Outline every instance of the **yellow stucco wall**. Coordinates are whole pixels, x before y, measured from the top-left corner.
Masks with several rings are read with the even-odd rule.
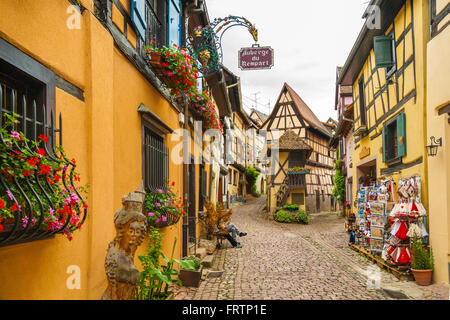
[[[427,46],[427,137],[433,136],[437,138],[442,138],[443,143],[442,147],[438,150],[436,157],[429,157],[428,174],[429,172],[429,201],[430,237],[433,250],[435,262],[434,280],[437,282],[444,282],[449,283],[450,242],[450,132],[449,115],[438,115],[438,109],[450,103],[450,81],[449,77],[450,71],[450,61],[448,58],[450,55],[450,28],[447,27],[444,31],[430,41]]]
[[[84,102],[57,88],[56,93],[56,111],[62,113],[63,123],[63,144],[68,156],[77,158],[77,169],[84,183],[90,183],[88,218],[80,231],[74,233],[74,239],[70,242],[60,235],[53,239],[10,246],[0,248],[0,299],[99,299],[107,285],[104,269],[104,260],[108,244],[114,237],[113,215],[121,206],[121,197],[136,189],[142,179],[141,132],[141,121],[137,109],[142,102],[174,129],[179,128],[177,111],[156,91],[114,45],[111,35],[90,12],[84,11],[81,20],[81,28],[71,30],[66,27],[68,1],[28,1],[26,6],[18,6],[15,0],[0,1],[0,12],[9,13],[0,20],[0,37],[9,42],[45,66],[83,90],[85,98]],[[177,225],[160,230],[165,234],[163,247],[166,254],[170,254],[174,237],[178,238],[175,257],[181,258],[181,222]],[[81,290],[69,290],[66,286],[66,281],[69,276],[66,272],[69,265],[78,265],[81,271]],[[183,183],[182,166],[171,163],[169,178],[176,183],[176,189],[181,196]],[[166,139],[168,148],[172,148],[176,143]],[[145,252],[145,246],[141,246],[137,254]],[[28,17],[27,23],[19,23],[24,17]],[[83,1],[89,8],[92,1]]]
[[[358,166],[369,159],[376,159],[377,177],[380,177],[381,169],[387,168],[387,164],[383,162],[382,153],[382,129],[385,122],[395,117],[401,112],[405,112],[406,118],[406,155],[402,157],[403,164],[410,164],[422,158],[421,163],[384,177],[392,177],[397,183],[400,178],[407,177],[417,174],[422,177],[422,200],[425,206],[428,207],[427,179],[427,160],[425,148],[426,143],[425,88],[425,53],[423,49],[426,45],[427,37],[428,7],[419,1],[407,1],[385,34],[389,34],[395,24],[395,35],[397,46],[397,70],[404,68],[404,73],[398,77],[393,76],[394,83],[389,85],[389,94],[385,92],[377,97],[367,113],[367,119],[369,134],[359,141],[355,141],[355,149],[353,153],[353,196],[359,187],[357,170]],[[360,74],[353,85],[355,126],[356,130],[361,126],[359,111],[358,81],[363,75],[367,86],[365,90],[366,107],[374,101],[375,94],[386,85],[384,68],[376,69],[373,48]],[[360,156],[362,149],[371,150],[367,155]],[[408,94],[415,92],[416,96],[407,100]],[[384,112],[381,99],[384,99],[385,108]],[[389,115],[385,116],[390,110],[393,110]],[[411,2],[415,8],[411,10]],[[389,100],[390,108],[386,107]]]

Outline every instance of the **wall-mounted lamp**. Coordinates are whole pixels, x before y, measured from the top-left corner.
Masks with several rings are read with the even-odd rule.
[[[442,147],[442,138],[436,139],[433,135],[430,139],[431,141],[431,145],[426,146],[427,150],[428,156],[432,157],[436,156],[437,152],[439,147]]]

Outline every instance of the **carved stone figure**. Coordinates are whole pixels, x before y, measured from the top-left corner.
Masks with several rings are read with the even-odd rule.
[[[142,184],[137,190],[122,198],[123,207],[117,211],[114,217],[114,221],[116,230],[116,235],[113,241],[110,242],[107,252],[105,263],[105,268],[108,281],[108,286],[103,295],[101,300],[130,300],[135,297],[136,285],[139,279],[139,272],[134,263],[134,257],[136,250],[142,243],[146,236],[146,219],[142,212],[142,206],[145,194]]]

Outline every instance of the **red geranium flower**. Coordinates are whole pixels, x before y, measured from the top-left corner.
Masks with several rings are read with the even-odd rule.
[[[41,165],[40,167],[40,171],[39,173],[40,175],[45,174],[49,174],[51,169],[50,166],[46,165]]]
[[[42,148],[38,148],[38,149],[37,153],[43,157],[46,155],[44,154],[46,154],[44,149]]]
[[[38,136],[38,140],[39,139],[45,142],[46,144],[48,141],[48,137],[45,135],[42,134]]]
[[[0,208],[5,209],[5,202],[4,201],[0,199]]]

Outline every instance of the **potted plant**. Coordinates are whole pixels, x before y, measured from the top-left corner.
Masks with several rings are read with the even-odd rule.
[[[160,48],[153,47],[156,42],[152,41],[152,45],[146,47],[145,49],[148,61],[159,75],[165,82],[167,86],[171,89],[173,95],[176,97],[183,93],[196,90],[197,79],[199,75],[199,73],[192,58],[186,50],[177,46],[176,43],[168,47],[164,46]]]
[[[181,268],[179,278],[184,286],[191,287],[199,287],[200,282],[202,273],[202,265],[200,259],[194,256],[190,256],[182,260],[189,263],[189,267],[193,267],[193,269],[187,269]]]
[[[412,246],[412,256],[411,271],[412,271],[417,284],[420,285],[426,286],[431,284],[433,268],[434,268],[433,257],[432,249],[424,246],[421,239],[414,237],[411,242]]]
[[[170,184],[167,181],[165,189],[158,189],[155,191],[150,191],[146,193],[143,205],[144,214],[147,218],[147,222],[148,226],[152,226],[158,228],[160,228],[175,224],[186,214],[186,210],[184,208],[181,197],[177,197],[177,194],[172,190],[175,185],[175,181]]]
[[[174,267],[175,263],[179,264],[181,268],[189,270],[194,269],[193,262],[191,261],[186,261],[173,258],[176,245],[177,238],[175,238],[170,259],[166,257],[162,250],[162,235],[156,228],[150,227],[149,233],[149,237],[147,254],[138,256],[143,268],[136,288],[136,300],[169,300],[173,294],[168,288],[174,283],[181,285],[181,281],[176,278],[180,274]]]

